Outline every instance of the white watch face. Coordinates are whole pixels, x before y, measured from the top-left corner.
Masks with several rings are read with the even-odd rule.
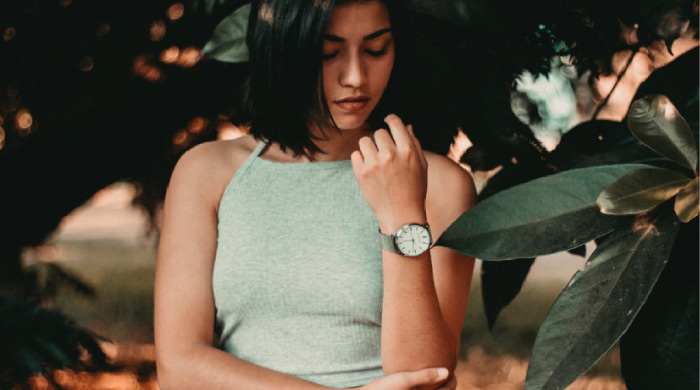
[[[404,255],[413,256],[419,255],[429,249],[431,242],[430,233],[425,227],[418,225],[407,225],[402,227],[398,235],[395,240],[396,246]]]

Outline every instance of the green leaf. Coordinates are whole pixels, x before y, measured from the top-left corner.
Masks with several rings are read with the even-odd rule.
[[[603,214],[620,215],[636,214],[655,207],[678,193],[691,179],[684,175],[674,171],[662,168],[650,167],[631,171],[621,177],[605,189],[598,197],[596,202]]]
[[[699,181],[698,177],[696,177],[687,184],[684,188],[680,190],[676,198],[674,209],[680,220],[687,223],[698,215],[699,211]]]
[[[246,35],[248,23],[248,17],[250,13],[251,3],[242,6],[221,21],[215,29],[211,37],[202,50],[202,54],[223,62],[236,63],[245,62],[249,60],[248,50],[246,42]]]
[[[635,137],[656,152],[691,170],[695,171],[698,161],[698,149],[694,138],[687,123],[667,97],[662,95],[649,95],[641,99],[637,100],[631,105],[628,116],[628,126]]]
[[[698,334],[699,313],[698,308],[698,278],[700,253],[698,244],[699,228],[698,223],[682,224],[667,263],[647,300],[629,328],[620,340],[621,371],[628,389],[652,389],[675,390],[700,389],[698,374],[699,361]]]
[[[638,217],[632,227],[615,232],[601,242],[582,271],[578,271],[554,303],[538,333],[533,350],[526,381],[525,390],[563,389],[584,373],[610,349],[627,329],[644,303],[664,267],[673,245],[680,224],[674,213],[665,209],[657,214],[658,220],[647,220],[651,216]]]
[[[459,217],[437,240],[436,245],[448,247],[464,254],[484,260],[502,260],[526,257],[535,257],[571,249],[610,232],[620,222],[620,218],[601,214],[595,202],[600,192],[627,172],[649,166],[640,164],[622,164],[609,166],[599,166],[567,171],[528,182],[498,193],[480,203]]]

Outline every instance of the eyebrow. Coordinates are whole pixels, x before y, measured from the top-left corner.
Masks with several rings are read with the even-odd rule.
[[[364,36],[363,39],[364,41],[371,40],[387,33],[391,33],[391,28],[385,28]],[[324,34],[323,39],[335,42],[345,42],[345,38],[330,34]]]

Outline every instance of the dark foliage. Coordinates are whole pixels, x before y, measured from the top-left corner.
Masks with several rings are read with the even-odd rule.
[[[484,308],[488,326],[491,331],[498,316],[502,309],[510,303],[517,295],[520,291],[524,282],[535,259],[533,258],[525,258],[511,260],[506,262],[494,261],[482,263],[481,277],[482,293]]]
[[[621,352],[622,372],[629,390],[650,389],[649,388],[675,390],[698,388],[698,367],[700,363],[698,356],[698,259],[700,255],[698,248],[698,218],[682,226],[668,262],[646,303],[631,326],[621,340]]]
[[[0,154],[0,175],[3,179],[0,201],[4,206],[0,212],[0,252],[5,262],[17,261],[19,248],[38,244],[55,228],[62,217],[86,200],[99,189],[119,180],[140,182],[140,200],[153,207],[163,195],[170,171],[182,148],[173,147],[171,136],[196,116],[217,119],[217,115],[230,116],[236,89],[244,77],[239,67],[203,60],[191,69],[158,62],[159,53],[169,47],[201,46],[207,39],[220,15],[209,15],[188,10],[177,21],[169,21],[165,16],[170,2],[75,1],[64,7],[59,1],[2,3],[0,30],[14,29],[14,38],[0,42],[0,86],[6,143]],[[30,136],[15,127],[15,115],[23,108],[29,109],[33,119]],[[166,27],[166,33],[161,40],[152,41],[149,32],[154,21]],[[143,78],[144,66],[162,76],[153,81]],[[214,138],[211,127],[191,138],[205,140]],[[17,271],[17,266],[4,265],[9,273]]]
[[[10,388],[14,385],[25,383],[34,374],[44,374],[49,382],[53,382],[51,374],[53,370],[67,367],[86,371],[109,370],[106,357],[95,340],[95,335],[78,326],[56,310],[40,308],[34,303],[0,294],[0,345],[2,349],[0,356],[0,388]],[[56,388],[60,388],[57,383],[53,383]]]

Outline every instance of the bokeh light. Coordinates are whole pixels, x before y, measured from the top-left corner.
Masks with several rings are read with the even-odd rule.
[[[155,20],[152,24],[150,28],[150,40],[154,42],[160,41],[164,36],[166,32],[166,26],[164,21],[160,20]]]
[[[5,137],[5,132],[4,128],[0,127],[0,149],[2,149],[3,148],[5,144],[5,140],[6,136]]]
[[[187,47],[182,49],[179,56],[177,60],[177,65],[186,68],[194,67],[201,58],[201,53],[199,49],[195,47]]]
[[[178,58],[180,54],[180,50],[175,46],[173,46],[169,48],[162,51],[160,55],[160,60],[164,63],[174,63]]]
[[[173,4],[168,8],[167,12],[167,16],[170,20],[174,21],[182,17],[184,13],[184,8],[183,4],[178,2]]]
[[[5,41],[9,41],[13,39],[15,37],[16,33],[16,31],[14,27],[9,27],[5,29],[3,33],[3,38]]]
[[[139,55],[134,58],[133,65],[132,69],[135,74],[147,80],[152,82],[156,82],[162,80],[163,76],[162,71],[158,67],[154,65],[149,63],[146,55]]]
[[[29,384],[33,390],[48,390],[51,388],[47,379],[44,377],[40,375],[35,375],[29,379]]]
[[[455,136],[452,144],[450,145],[447,157],[457,163],[463,166],[466,170],[472,171],[468,165],[460,163],[460,160],[468,148],[469,148],[473,145],[471,141],[463,131],[460,127],[458,132]]]
[[[204,118],[200,117],[195,117],[189,122],[188,127],[188,131],[192,134],[197,134],[201,132],[205,129],[207,122]]]
[[[111,30],[111,28],[109,24],[105,23],[101,23],[96,31],[96,35],[99,37],[103,37],[107,35]]]
[[[79,64],[80,71],[87,72],[93,69],[94,65],[94,62],[91,56],[85,56],[80,59]]]
[[[33,123],[33,117],[27,109],[21,109],[16,113],[15,120],[15,125],[18,130],[24,134],[28,134],[31,130],[31,127]]]
[[[181,130],[177,132],[176,132],[173,137],[172,139],[172,143],[177,146],[186,146],[190,143],[191,135],[185,130]]]
[[[248,133],[249,128],[245,127],[240,127],[233,125],[230,121],[225,121],[220,123],[217,127],[217,139],[222,140],[226,140],[235,139],[245,135]]]

